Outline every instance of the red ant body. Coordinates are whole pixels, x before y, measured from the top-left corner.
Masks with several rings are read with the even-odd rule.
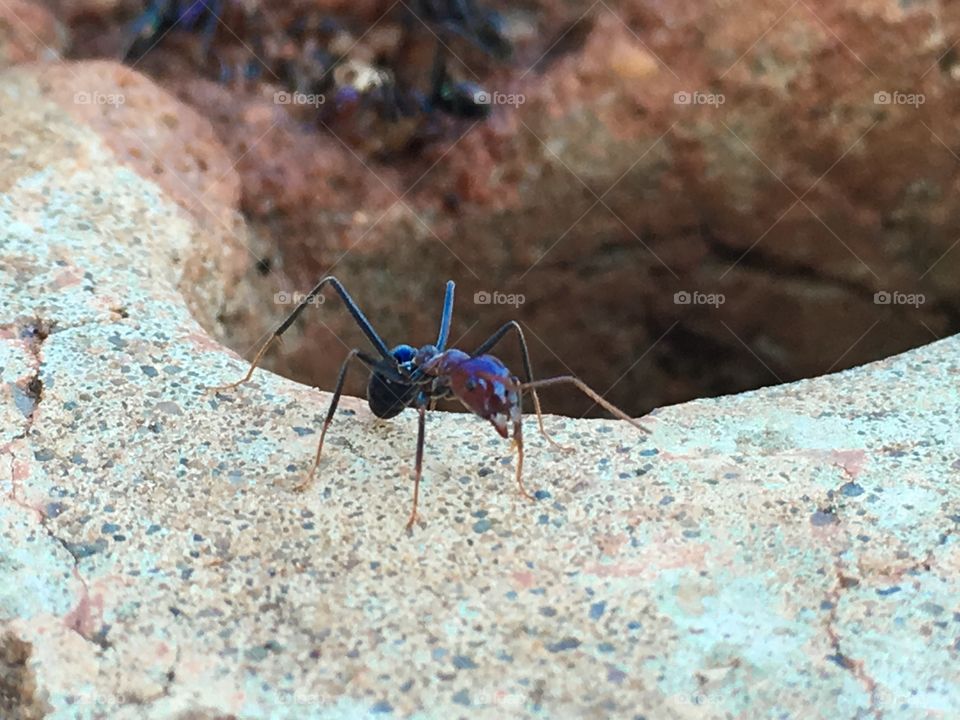
[[[452,315],[455,284],[451,280],[447,283],[439,336],[435,345],[427,345],[417,349],[405,344],[389,349],[339,281],[334,276],[327,276],[320,281],[273,333],[256,355],[247,374],[236,383],[213,389],[219,391],[235,388],[248,380],[271,344],[281,336],[327,284],[332,285],[361,329],[375,347],[380,357],[374,357],[358,349],[351,350],[341,367],[329,409],[322,427],[315,460],[309,475],[296,489],[303,490],[310,484],[319,463],[325,436],[339,403],[348,367],[353,359],[359,359],[371,372],[367,388],[367,399],[372,412],[379,418],[392,418],[408,407],[416,408],[419,414],[413,504],[407,528],[411,529],[417,518],[418,493],[422,470],[426,410],[433,407],[438,400],[455,398],[473,413],[489,421],[503,438],[511,437],[518,450],[516,478],[520,494],[532,500],[522,481],[523,451],[522,422],[522,397],[525,390],[531,391],[541,434],[553,445],[560,448],[545,431],[536,388],[563,383],[573,384],[597,403],[619,418],[646,432],[651,432],[610,403],[574,376],[562,376],[537,381],[533,380],[528,350],[521,328],[516,321],[508,322],[470,354],[457,349],[446,349]],[[486,353],[512,329],[518,336],[526,380],[521,381],[499,359]]]

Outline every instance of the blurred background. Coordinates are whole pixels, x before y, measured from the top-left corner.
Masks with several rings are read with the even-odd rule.
[[[453,340],[469,351],[510,318],[522,321],[538,376],[574,373],[632,415],[692,398],[725,394],[840,370],[935,340],[960,329],[960,211],[956,196],[960,149],[960,6],[945,1],[852,0],[844,4],[819,0],[615,0],[323,2],[64,0],[43,3],[20,0],[4,5],[0,28],[23,43],[6,42],[6,53],[59,52],[70,58],[109,58],[145,74],[206,118],[231,160],[216,191],[246,217],[247,280],[218,312],[221,338],[249,359],[265,331],[291,311],[290,298],[330,271],[342,280],[390,344],[433,341],[446,279],[459,284]],[[367,346],[339,302],[332,297],[303,317],[265,365],[298,381],[330,389],[347,349]],[[590,401],[566,389],[550,389],[543,398],[546,409],[571,415],[600,414]],[[508,337],[495,352],[520,371],[516,341]],[[179,151],[203,168],[205,148],[184,146]],[[362,396],[365,380],[357,374],[347,391]]]

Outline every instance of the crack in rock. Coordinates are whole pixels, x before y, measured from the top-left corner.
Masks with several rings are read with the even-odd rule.
[[[65,625],[86,640],[94,643],[103,649],[109,648],[110,644],[106,638],[106,630],[99,622],[102,612],[103,599],[99,596],[92,597],[87,583],[79,570],[79,563],[87,554],[78,549],[78,544],[70,542],[59,536],[49,527],[47,514],[42,507],[35,506],[24,500],[22,492],[18,492],[19,485],[18,481],[17,458],[10,443],[2,449],[11,457],[11,490],[8,496],[14,504],[33,515],[44,532],[67,552],[72,560],[72,574],[81,587],[81,594],[75,608],[64,617]],[[0,714],[0,718],[6,719],[6,715]]]
[[[78,561],[74,555],[73,577],[81,586],[80,597],[75,608],[62,618],[68,629],[73,631],[86,640],[95,644],[102,649],[108,649],[111,645],[106,639],[108,628],[104,628],[100,620],[103,613],[103,596],[92,596],[87,582],[80,572],[78,566]],[[49,535],[59,542],[69,551],[68,544],[48,530]]]
[[[879,720],[883,715],[879,703],[877,682],[867,672],[864,661],[853,658],[843,652],[841,645],[841,639],[836,627],[839,605],[843,592],[848,589],[859,586],[860,580],[844,574],[843,570],[838,557],[834,569],[836,580],[833,590],[827,596],[831,606],[826,629],[834,654],[826,657],[831,661],[854,676],[867,692],[870,698],[870,705],[866,711]]]
[[[43,362],[42,357],[43,344],[55,327],[55,323],[36,317],[30,320],[8,328],[16,331],[18,338],[31,358],[32,373],[26,380],[13,385],[14,401],[27,421],[23,431],[13,439],[23,439],[27,437],[34,422],[43,397],[44,387],[41,375]]]
[[[14,329],[31,358],[32,373],[25,383],[17,385],[21,393],[18,404],[25,415],[26,423],[24,430],[1,449],[11,456],[11,491],[9,496],[15,504],[36,516],[38,523],[48,536],[66,550],[73,562],[72,573],[81,588],[80,597],[75,608],[64,617],[65,625],[86,640],[94,643],[104,650],[111,646],[106,639],[106,631],[99,622],[102,612],[102,597],[91,598],[89,585],[79,571],[79,562],[89,554],[82,546],[59,537],[49,526],[46,511],[27,502],[23,496],[17,457],[13,445],[18,440],[28,441],[30,432],[36,420],[44,389],[42,377],[44,343],[55,329],[61,329],[56,322],[35,317],[6,329]]]
[[[899,579],[906,575],[915,576],[932,571],[936,560],[936,555],[937,549],[946,545],[951,536],[955,534],[960,526],[960,515],[951,517],[957,525],[944,531],[940,536],[937,545],[928,550],[925,556],[920,560],[896,572],[892,576]]]
[[[18,461],[13,446],[20,440],[27,440],[37,416],[39,406],[43,398],[42,363],[42,350],[43,344],[52,331],[55,324],[35,316],[30,320],[2,326],[3,330],[12,331],[29,355],[32,372],[26,380],[11,385],[15,403],[25,417],[25,423],[23,430],[1,448],[0,452],[9,453],[11,460],[10,474],[11,480],[11,489],[8,497],[18,506],[37,516],[38,521],[43,525],[44,513],[42,509],[31,505],[24,499],[20,482],[21,473],[18,468]]]
[[[13,448],[14,443],[12,442],[3,446],[0,451],[9,455],[10,459],[10,471],[11,483],[10,490],[7,496],[14,504],[33,515],[41,525],[44,519],[44,513],[42,509],[32,505],[25,500],[22,496],[22,486],[19,480],[18,465],[18,461]]]

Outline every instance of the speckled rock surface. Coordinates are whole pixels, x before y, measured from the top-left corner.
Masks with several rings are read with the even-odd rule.
[[[647,418],[651,437],[612,421],[547,418],[551,430],[577,453],[557,455],[529,427],[528,482],[541,499],[533,505],[515,495],[511,448],[478,419],[437,413],[429,417],[421,525],[408,537],[403,531],[410,495],[416,419],[409,414],[377,424],[360,401],[346,400],[332,428],[318,482],[304,495],[291,491],[310,462],[328,395],[262,371],[240,392],[214,397],[201,388],[237,378],[247,365],[208,336],[199,295],[213,296],[227,248],[212,249],[190,214],[118,160],[95,131],[58,112],[29,74],[0,76],[0,470],[0,707],[4,717],[98,718],[619,717],[631,718],[848,717],[911,718],[960,714],[960,455],[957,408],[960,340],[953,338],[841,375],[664,409]],[[343,354],[339,344],[316,352]]]

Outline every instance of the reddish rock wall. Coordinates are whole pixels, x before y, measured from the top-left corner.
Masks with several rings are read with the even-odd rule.
[[[390,341],[426,342],[434,333],[443,280],[455,277],[461,291],[454,334],[469,348],[511,316],[528,325],[539,374],[574,371],[636,413],[666,403],[814,375],[898,352],[960,328],[956,185],[960,136],[956,124],[960,11],[941,1],[903,7],[893,0],[868,0],[856,3],[678,2],[644,2],[549,4],[504,13],[518,46],[512,60],[501,64],[455,45],[465,64],[457,71],[494,92],[524,94],[524,105],[497,107],[485,123],[447,122],[416,152],[401,153],[389,127],[318,126],[272,102],[276,84],[226,85],[190,72],[189,38],[173,32],[139,65],[209,119],[234,162],[241,189],[239,204],[265,245],[276,290],[304,289],[330,269],[347,283]],[[338,359],[316,351],[340,336],[348,346],[361,339],[332,301],[273,360],[273,368],[306,382],[330,386]],[[357,54],[400,23],[389,13],[364,37],[384,6],[372,4],[343,19],[359,39]],[[239,314],[226,336],[241,352],[250,347],[249,315],[278,321],[286,307],[269,305]],[[520,307],[473,304],[478,290],[524,295]],[[546,399],[554,410],[580,414],[590,404],[561,396]],[[922,294],[924,303],[877,304],[877,293]],[[677,304],[677,292],[719,295],[723,304]]]

